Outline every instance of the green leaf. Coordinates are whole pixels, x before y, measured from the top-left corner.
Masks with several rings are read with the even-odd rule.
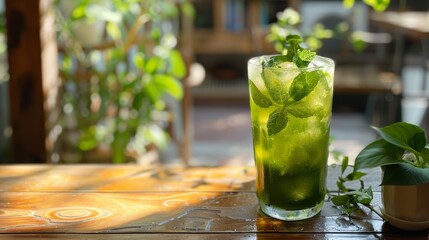
[[[185,3],[181,4],[181,10],[184,15],[188,17],[192,17],[192,19],[195,15],[195,10],[194,6],[191,3],[187,2],[183,2]]]
[[[429,182],[429,168],[420,168],[413,166],[411,163],[405,162],[404,163],[392,165],[388,165],[383,167],[384,175],[383,173],[382,185],[415,185],[427,183]]]
[[[343,158],[342,163],[341,170],[341,174],[344,174],[345,171],[348,166],[349,159],[347,156]]]
[[[159,101],[162,96],[163,92],[162,89],[160,89],[153,79],[155,78],[150,75],[150,80],[145,84],[143,89],[142,89],[149,98],[152,103]]]
[[[145,72],[151,74],[155,73],[157,71],[161,64],[161,60],[157,57],[151,57],[147,62],[146,60],[145,68]]]
[[[305,49],[301,50],[298,50],[297,55],[299,59],[298,59],[293,62],[300,62],[296,64],[298,65],[296,66],[308,66],[309,63],[313,60],[316,55],[316,53],[312,51]]]
[[[251,97],[255,104],[259,106],[259,107],[266,108],[270,107],[273,104],[272,101],[261,92],[259,90],[254,83],[250,80],[249,79],[249,83],[250,89]]]
[[[298,101],[302,99],[312,92],[313,90],[321,79],[325,78],[323,71],[319,70],[315,70],[317,71],[305,72],[301,72],[293,81],[289,89],[289,95],[296,101]]]
[[[133,61],[138,70],[144,70],[145,62],[145,55],[142,53],[138,53],[133,57]]]
[[[175,78],[169,75],[163,74],[156,74],[158,75],[154,75],[153,82],[157,87],[159,90],[168,94],[177,99],[181,99],[183,96],[183,90],[181,82],[179,81]]]
[[[291,62],[292,60],[292,59],[285,55],[277,55],[269,58],[268,61],[262,63],[263,67],[275,67],[285,62]]]
[[[348,9],[352,8],[355,2],[355,0],[343,0],[343,7],[347,9]]]
[[[331,200],[333,204],[337,206],[341,206],[345,205],[349,203],[349,196],[343,195],[335,195],[331,197]]]
[[[186,73],[186,67],[181,55],[179,51],[177,50],[172,50],[170,53],[169,59],[170,61],[170,71],[174,76],[178,78],[182,78],[185,77]]]
[[[301,118],[306,118],[310,117],[314,115],[318,112],[319,108],[316,106],[312,106],[310,107],[306,104],[300,104],[300,102],[295,102],[291,104],[286,108],[287,112],[296,117]]]
[[[269,117],[267,125],[268,133],[269,136],[276,134],[285,128],[288,122],[288,119],[283,108],[278,108],[270,114]]]
[[[354,167],[355,171],[359,169],[366,168],[373,168],[386,165],[393,164],[397,164],[403,162],[401,158],[404,152],[404,150],[389,143],[382,139],[380,139],[369,144],[360,152],[356,158]]]
[[[286,41],[291,45],[295,46],[302,42],[303,42],[302,37],[298,35],[294,34],[293,34],[286,36]]]
[[[276,71],[276,69],[270,68],[264,68],[262,72],[262,77],[271,97],[272,100],[279,104],[283,104],[283,98],[285,98],[286,94],[284,90],[284,83],[280,80],[281,78],[281,71]]]
[[[143,104],[143,100],[145,96],[143,91],[139,91],[141,92],[136,93],[134,96],[132,104],[132,107],[137,110],[141,110],[139,109],[141,108]]]
[[[118,25],[112,22],[108,22],[106,28],[107,32],[112,39],[116,41],[117,41],[121,40],[122,34],[120,29]]]
[[[373,198],[373,196],[372,191],[370,186],[369,188],[364,190],[362,193],[362,194],[357,195],[357,199],[356,197],[357,202],[365,205],[369,205],[371,202]]]
[[[119,131],[117,128],[114,135],[114,139],[111,145],[111,146],[113,153],[113,163],[124,163],[125,161],[125,150],[128,144],[131,137],[131,131]]]
[[[429,164],[429,146],[427,146],[420,152],[422,153],[420,153],[424,160],[425,160],[426,164]]]
[[[366,173],[357,171],[355,171],[351,173],[346,176],[346,180],[349,181],[359,180],[362,177],[366,175]]]
[[[382,128],[373,127],[380,135],[383,139],[392,144],[402,148],[411,152],[421,152],[426,144],[426,139],[425,134],[423,129],[415,125],[409,123],[403,122],[398,122]]]
[[[80,138],[78,144],[79,149],[83,151],[88,151],[95,148],[98,144],[98,142],[96,138],[96,127],[94,126],[92,126],[90,127],[81,133]]]
[[[389,5],[390,4],[390,0],[363,0],[364,3],[370,6],[375,10],[380,12],[385,10]]]
[[[336,184],[339,190],[343,192],[347,192],[348,190],[346,186],[344,184],[344,180],[339,178],[339,181],[336,182]]]
[[[88,1],[79,1],[75,8],[74,8],[72,12],[72,16],[71,16],[73,20],[77,20],[85,17],[86,9],[88,5]]]

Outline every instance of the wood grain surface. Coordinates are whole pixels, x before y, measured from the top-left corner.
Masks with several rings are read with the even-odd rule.
[[[185,168],[180,166],[142,165],[8,165],[0,167],[0,239],[17,239],[21,238],[38,239],[58,238],[69,239],[144,239],[281,239],[286,236],[298,239],[340,239],[347,238],[364,239],[381,238],[398,239],[404,237],[428,238],[428,232],[409,233],[395,229],[372,212],[365,210],[350,218],[344,215],[327,200],[321,213],[311,219],[293,222],[286,222],[273,219],[260,212],[254,190],[254,181],[255,171],[253,167],[205,167]],[[338,168],[332,166],[329,170],[331,176],[337,175]],[[375,191],[375,205],[380,202],[380,193]]]

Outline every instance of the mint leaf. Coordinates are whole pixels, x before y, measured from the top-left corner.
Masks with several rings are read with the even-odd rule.
[[[287,53],[286,55],[289,60],[288,61],[294,62],[296,66],[300,68],[303,67],[307,67],[311,61],[312,61],[316,54],[315,52],[305,49],[300,45],[303,41],[301,36],[297,35],[288,35],[286,38],[286,45]]]
[[[301,60],[307,62],[311,62],[314,58],[316,55],[316,53],[307,49],[303,49],[302,51],[298,51],[298,56],[300,59]]]
[[[270,114],[269,117],[267,124],[268,134],[270,136],[276,134],[285,128],[288,122],[288,119],[286,114],[284,108],[278,108]]]
[[[286,41],[290,44],[294,46],[298,45],[299,43],[303,42],[303,41],[302,37],[296,34],[291,34],[286,37]]]
[[[349,196],[343,195],[335,195],[331,197],[331,200],[333,204],[337,206],[341,206],[345,205],[349,203]]]
[[[281,78],[281,71],[275,71],[275,69],[263,69],[262,73],[262,77],[264,81],[265,85],[268,90],[272,100],[279,104],[283,104],[283,99],[286,95],[286,94],[284,90],[284,83],[280,80]]]
[[[305,104],[299,104],[299,102],[295,102],[291,104],[286,108],[287,112],[294,116],[298,118],[307,118],[312,116],[315,115],[320,108],[313,106],[309,106]]]
[[[293,58],[293,61],[297,66],[304,67],[308,66],[311,61],[313,60],[316,55],[316,53],[312,51],[305,49],[297,49],[297,53],[296,54]]]
[[[249,81],[250,87],[251,96],[255,104],[259,106],[259,107],[266,108],[270,107],[273,104],[272,101],[261,92],[252,81]]]
[[[292,58],[291,58],[286,55],[278,55],[274,56],[271,56],[268,61],[267,61],[262,64],[264,68],[265,67],[275,67],[282,63],[287,62],[292,62]]]
[[[305,72],[301,72],[293,81],[289,89],[289,94],[295,101],[299,101],[305,97],[310,93],[311,93],[321,79],[325,78],[323,71],[319,70],[315,70],[317,71]]]

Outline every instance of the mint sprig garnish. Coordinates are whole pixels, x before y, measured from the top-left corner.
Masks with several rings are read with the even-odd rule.
[[[262,68],[261,76],[268,91],[268,96],[263,94],[251,80],[250,83],[250,90],[253,100],[258,107],[266,108],[275,106],[275,108],[268,118],[267,127],[268,135],[271,136],[276,134],[283,130],[288,124],[289,115],[300,118],[306,118],[315,114],[315,111],[299,105],[297,103],[311,93],[320,81],[326,82],[326,75],[322,70],[308,71],[305,69],[315,57],[316,53],[302,47],[301,44],[303,41],[300,35],[288,35],[286,39],[285,47],[287,51],[285,55],[273,56],[262,63]],[[293,79],[288,91],[285,89],[285,80],[282,71],[282,63],[289,62],[294,63],[300,73]]]
[[[286,56],[287,56],[289,62],[291,62],[295,63],[298,68],[307,67],[309,64],[314,58],[316,54],[316,53],[310,50],[306,49],[305,49],[300,45],[303,41],[301,36],[297,35],[288,35],[286,38],[286,46],[287,52]]]

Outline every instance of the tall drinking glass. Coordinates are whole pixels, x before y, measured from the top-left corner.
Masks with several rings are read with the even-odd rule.
[[[318,55],[306,68],[297,68],[294,63],[279,61],[280,56],[261,56],[250,59],[248,63],[248,70],[254,156],[257,171],[256,190],[261,210],[268,215],[278,219],[293,221],[309,218],[320,212],[325,198],[328,150],[332,103],[333,87],[334,62],[330,59]]]

